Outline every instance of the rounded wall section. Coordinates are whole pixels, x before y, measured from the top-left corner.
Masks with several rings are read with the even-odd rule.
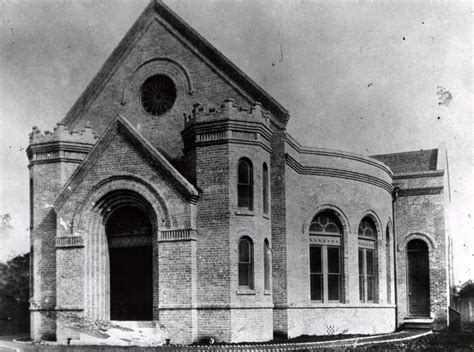
[[[333,305],[342,307],[350,305],[351,309],[370,305],[387,306],[387,259],[385,227],[392,215],[392,175],[390,170],[378,161],[348,153],[323,150],[311,150],[293,154],[292,156],[287,155],[286,179],[287,183],[287,206],[288,262],[288,295],[289,305],[305,308]],[[339,303],[311,301],[310,290],[310,262],[309,253],[310,241],[309,226],[315,215],[327,209],[337,216],[343,225],[343,252],[342,259],[344,295]],[[358,226],[365,216],[373,220],[377,230],[376,251],[376,267],[377,277],[376,281],[377,299],[375,303],[360,303],[359,290]],[[388,278],[393,281],[393,275]],[[350,315],[350,308],[346,311]]]

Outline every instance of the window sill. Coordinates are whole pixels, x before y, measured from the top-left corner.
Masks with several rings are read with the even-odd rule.
[[[263,218],[267,219],[271,219],[270,218],[269,214],[263,214]]]
[[[257,292],[253,289],[243,288],[239,288],[236,293],[238,295],[255,295],[256,293]]]
[[[243,209],[238,209],[240,210],[236,210],[235,213],[236,215],[245,216],[254,216],[254,211]]]
[[[271,291],[269,290],[264,290],[264,295],[271,295]]]

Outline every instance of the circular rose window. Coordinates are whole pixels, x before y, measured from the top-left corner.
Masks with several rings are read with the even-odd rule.
[[[141,102],[145,111],[150,114],[156,116],[161,115],[170,110],[176,99],[176,87],[173,81],[167,75],[158,74],[147,79],[143,84],[141,88]]]

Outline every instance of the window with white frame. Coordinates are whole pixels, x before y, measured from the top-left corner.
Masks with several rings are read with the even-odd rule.
[[[238,178],[237,182],[238,194],[238,208],[245,208],[251,211],[253,210],[253,169],[252,164],[250,160],[246,158],[239,159],[238,168]]]
[[[376,302],[376,283],[377,279],[376,272],[376,263],[377,259],[376,254],[376,247],[377,233],[375,225],[372,219],[366,217],[359,223],[358,234],[358,248],[359,290],[360,302]]]
[[[270,291],[271,289],[270,284],[271,284],[270,280],[271,274],[271,252],[268,239],[265,239],[264,242],[264,290],[266,291]]]
[[[342,240],[343,232],[342,225],[336,215],[329,211],[323,211],[315,216],[311,222],[309,232],[310,236],[310,295],[312,301],[321,302],[343,302]]]
[[[238,249],[238,276],[239,288],[254,289],[254,283],[253,272],[254,274],[253,265],[254,262],[253,257],[253,244],[252,240],[248,237],[243,237],[239,240]]]

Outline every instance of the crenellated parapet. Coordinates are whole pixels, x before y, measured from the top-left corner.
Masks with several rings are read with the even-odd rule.
[[[223,120],[245,121],[251,123],[260,123],[267,126],[270,126],[270,114],[262,108],[261,104],[257,102],[249,108],[246,108],[236,105],[233,99],[227,99],[218,107],[205,107],[199,104],[195,104],[191,115],[185,117],[185,127],[198,123],[204,123],[215,122]]]
[[[84,159],[95,143],[97,139],[91,127],[87,125],[80,131],[71,130],[63,124],[58,123],[53,132],[49,131],[41,132],[37,127],[33,127],[32,131],[29,135],[29,145],[27,153],[30,164],[37,163],[44,163],[62,161],[75,162],[79,162]]]
[[[208,145],[229,142],[247,144],[257,144],[271,152],[271,142],[272,134],[270,126],[270,115],[258,102],[247,108],[236,105],[233,99],[227,99],[219,107],[205,107],[199,104],[195,104],[191,114],[185,116],[185,128],[182,133],[186,151],[198,146]]]
[[[97,138],[94,133],[92,127],[86,125],[83,130],[79,131],[69,130],[69,128],[62,123],[58,123],[53,132],[47,131],[41,132],[35,125],[32,129],[32,131],[29,135],[29,139],[30,145],[35,144],[47,143],[52,142],[58,142],[58,141],[75,143],[94,144]]]

